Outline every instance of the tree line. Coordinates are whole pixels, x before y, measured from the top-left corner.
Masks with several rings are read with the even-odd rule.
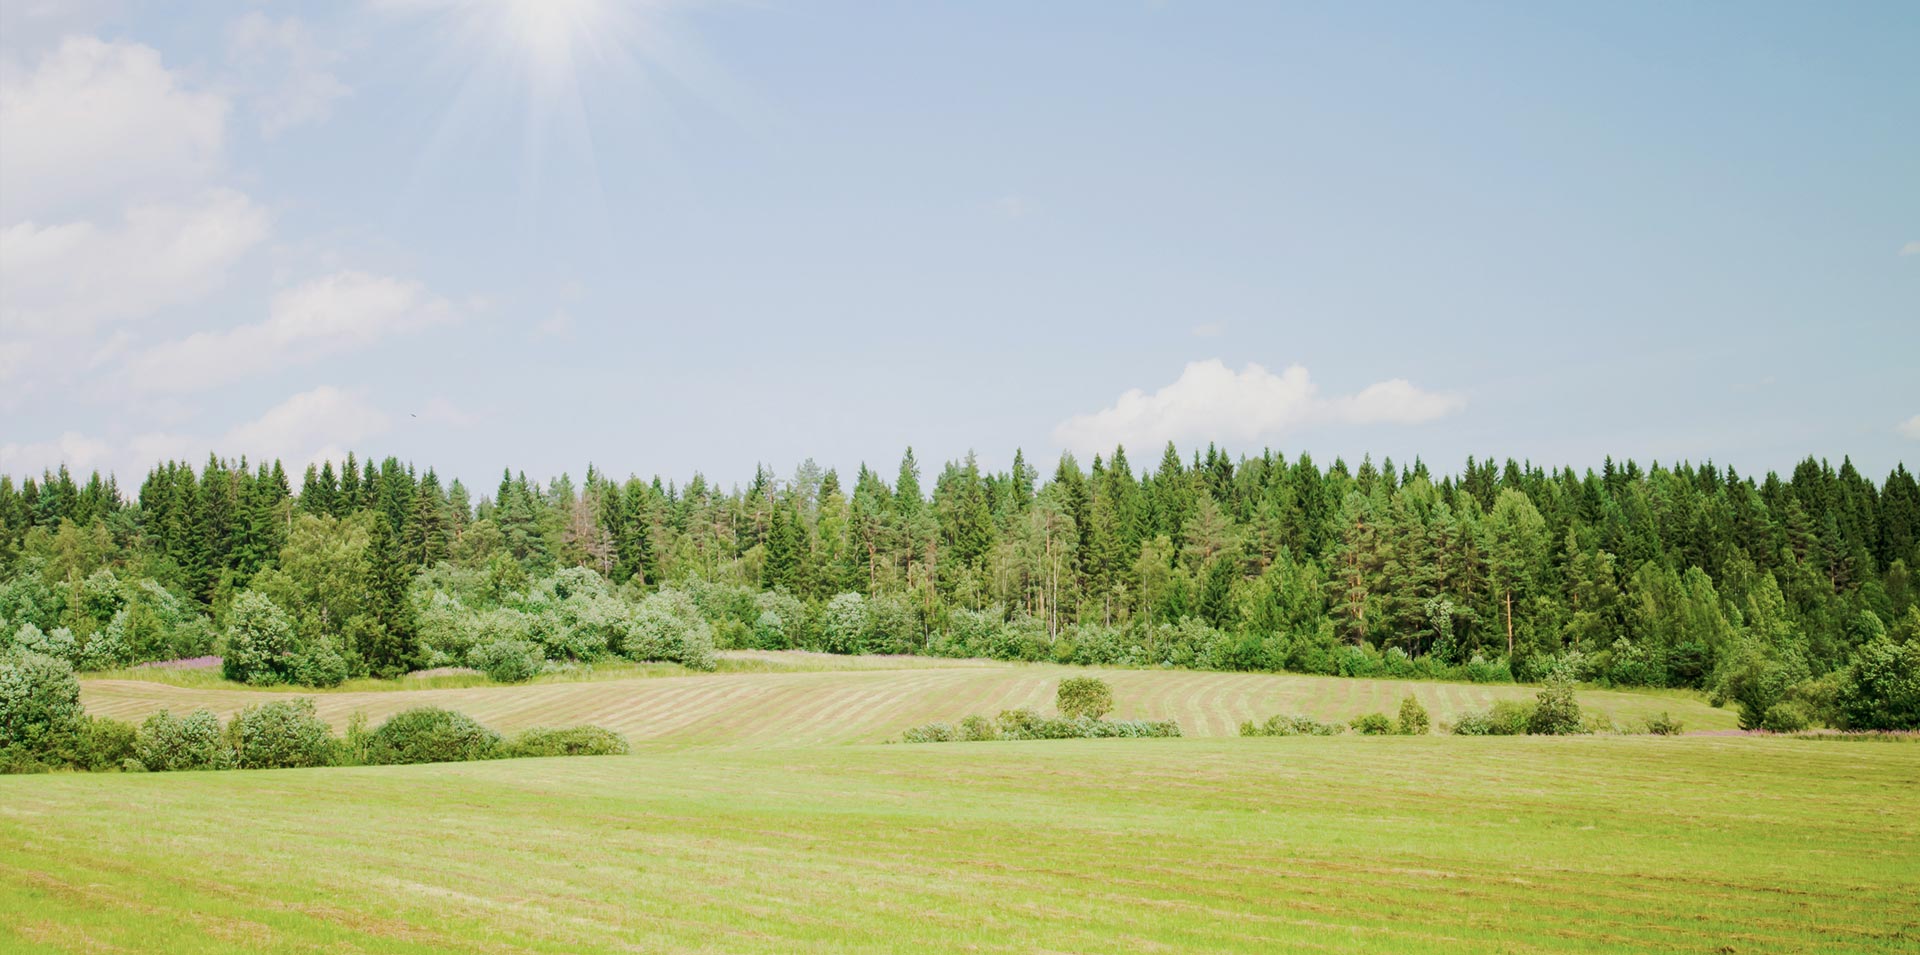
[[[78,651],[133,605],[147,606],[146,655],[211,646],[238,594],[255,590],[286,610],[303,639],[327,641],[354,672],[389,674],[445,658],[448,599],[480,618],[566,570],[589,569],[608,593],[630,601],[667,590],[688,595],[722,647],[767,645],[1233,668],[1539,679],[1554,675],[1620,684],[1710,688],[1761,716],[1782,702],[1816,714],[1843,706],[1847,673],[1869,649],[1898,683],[1920,622],[1910,570],[1920,558],[1920,487],[1902,464],[1877,485],[1852,466],[1810,459],[1759,479],[1711,464],[1605,463],[1595,471],[1469,459],[1459,474],[1434,474],[1421,461],[1318,465],[1309,455],[1231,455],[1211,446],[1184,458],[1170,443],[1153,469],[1136,472],[1122,448],[1082,464],[1065,454],[1045,476],[1017,453],[1007,471],[984,471],[971,454],[927,476],[909,448],[891,480],[862,464],[849,482],[809,461],[784,480],[762,467],[744,487],[587,473],[540,483],[510,471],[484,495],[392,458],[307,467],[296,492],[280,462],[163,462],[131,497],[98,473],[79,483],[65,470],[0,485],[0,623],[65,629]],[[547,602],[584,599],[574,583]]]

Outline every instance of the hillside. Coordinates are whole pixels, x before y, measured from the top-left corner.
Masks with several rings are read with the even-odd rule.
[[[761,652],[734,657],[772,670],[468,688],[317,693],[318,712],[339,728],[358,710],[374,721],[408,707],[429,704],[460,710],[504,731],[538,725],[591,723],[615,729],[638,741],[787,745],[881,741],[912,725],[1017,707],[1050,708],[1055,685],[1063,675],[1096,672],[1114,685],[1118,718],[1176,719],[1189,736],[1234,736],[1240,721],[1293,712],[1342,722],[1364,712],[1394,711],[1403,695],[1416,695],[1439,723],[1497,700],[1531,698],[1531,687],[1200,671],[1102,669],[866,657],[838,658],[812,654]],[[90,712],[134,721],[162,708],[180,712],[203,707],[226,716],[253,702],[279,697],[260,690],[171,685],[151,680],[84,680],[83,699]],[[1696,731],[1734,727],[1733,710],[1712,708],[1696,696],[1655,692],[1586,690],[1580,694],[1582,705],[1625,722],[1666,710]],[[796,669],[814,666],[846,667],[829,670]]]

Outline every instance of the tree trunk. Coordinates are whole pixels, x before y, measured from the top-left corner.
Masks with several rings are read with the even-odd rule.
[[[1512,614],[1512,594],[1511,589],[1506,589],[1505,594],[1506,628],[1507,638],[1509,666],[1514,652],[1514,644]]]

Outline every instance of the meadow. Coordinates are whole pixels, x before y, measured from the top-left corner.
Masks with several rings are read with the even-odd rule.
[[[1438,720],[1526,687],[1165,671],[1107,670],[1123,715],[1181,719],[1186,739],[882,745],[911,723],[1041,704],[1068,668],[987,664],[930,666],[876,657],[835,669],[804,657],[735,658],[747,672],[540,682],[526,686],[318,693],[320,712],[335,723],[431,701],[466,711],[502,729],[590,721],[623,730],[636,742],[631,756],[302,770],[0,777],[0,950],[28,952],[1119,952],[1908,952],[1920,939],[1920,746],[1733,736],[1236,738],[1237,721],[1280,711],[1343,719],[1418,695]],[[118,678],[85,682],[89,709],[131,719],[160,706],[233,709],[261,692]],[[1698,730],[1731,726],[1731,714],[1684,695],[1591,691],[1581,701],[1622,721],[1665,709]]]

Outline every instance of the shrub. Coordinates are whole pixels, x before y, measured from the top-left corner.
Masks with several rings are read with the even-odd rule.
[[[903,741],[909,743],[944,742],[958,739],[952,724],[938,722],[910,728],[902,734]]]
[[[11,644],[6,649],[12,652],[36,653],[73,664],[79,656],[79,647],[72,631],[64,627],[58,627],[45,632],[31,622],[20,625],[11,638]]]
[[[218,719],[210,710],[196,710],[184,718],[176,717],[166,710],[153,714],[140,725],[136,735],[135,758],[148,771],[218,770],[233,768],[234,753],[223,737]]]
[[[319,641],[302,652],[295,655],[291,662],[290,681],[300,686],[321,687],[339,686],[349,677],[349,666],[343,655],[328,641]]]
[[[822,635],[827,652],[847,654],[865,652],[868,627],[868,612],[865,598],[859,594],[850,592],[837,595],[828,602],[822,619]]]
[[[1911,638],[1902,645],[1884,637],[1865,642],[1857,651],[1836,696],[1835,707],[1845,729],[1909,730],[1920,729],[1920,638]]]
[[[493,758],[502,740],[499,734],[460,713],[425,705],[397,713],[367,736],[365,762],[380,765],[467,761]]]
[[[65,755],[65,761],[76,767],[92,771],[103,771],[118,767],[135,757],[137,742],[137,729],[131,723],[102,717],[88,717],[81,730],[74,736],[72,748]]]
[[[1495,702],[1487,711],[1473,712],[1462,715],[1453,725],[1451,730],[1454,735],[1477,736],[1526,735],[1536,706],[1530,702],[1504,700]]]
[[[959,725],[959,738],[965,741],[987,741],[997,739],[998,733],[993,722],[982,716],[976,715],[970,715],[962,720]]]
[[[1110,686],[1103,680],[1093,677],[1074,677],[1061,680],[1056,693],[1056,704],[1059,711],[1068,718],[1079,718],[1100,719],[1113,708],[1113,696]]]
[[[499,755],[506,758],[531,757],[616,755],[626,755],[630,750],[627,740],[618,733],[596,726],[578,726],[562,728],[536,728],[523,731],[500,748]]]
[[[297,698],[246,707],[231,721],[228,732],[238,766],[249,769],[314,767],[331,765],[338,759],[340,747],[327,724],[317,716],[313,699]]]
[[[85,724],[79,697],[79,683],[69,662],[39,653],[14,651],[0,657],[0,750],[15,749],[34,756],[49,754],[72,743]]]
[[[1256,724],[1251,721],[1243,722],[1240,728],[1240,736],[1293,736],[1298,735],[1329,736],[1344,733],[1347,727],[1342,724],[1318,722],[1309,717],[1300,715],[1290,716],[1276,715],[1271,717],[1263,724]]]
[[[715,649],[712,627],[700,614],[691,597],[681,591],[665,590],[644,598],[630,616],[621,648],[624,654],[637,661],[666,661],[679,663],[691,669],[711,671],[716,668]]]
[[[1355,733],[1363,735],[1392,735],[1395,730],[1393,721],[1383,713],[1374,713],[1356,717],[1350,724]]]
[[[530,641],[520,640],[495,640],[472,647],[466,655],[466,664],[482,671],[492,680],[503,683],[520,683],[531,679],[540,672],[545,660],[539,646]]]
[[[1538,692],[1535,706],[1527,722],[1526,733],[1542,735],[1568,735],[1584,732],[1580,709],[1575,697],[1573,685],[1565,680],[1553,680]]]
[[[1645,725],[1646,732],[1655,735],[1680,735],[1683,731],[1683,725],[1681,721],[1673,718],[1663,710],[1660,714],[1647,718]]]
[[[1795,733],[1807,729],[1810,723],[1810,719],[1803,705],[1793,701],[1783,701],[1773,705],[1767,709],[1760,723],[1760,728],[1777,733]]]
[[[1430,727],[1428,712],[1413,695],[1407,695],[1401,703],[1395,729],[1401,735],[1427,735]]]
[[[293,674],[296,650],[292,625],[284,612],[263,594],[249,590],[237,596],[228,612],[228,626],[223,653],[222,669],[226,679],[258,685],[268,685],[288,682]]]

